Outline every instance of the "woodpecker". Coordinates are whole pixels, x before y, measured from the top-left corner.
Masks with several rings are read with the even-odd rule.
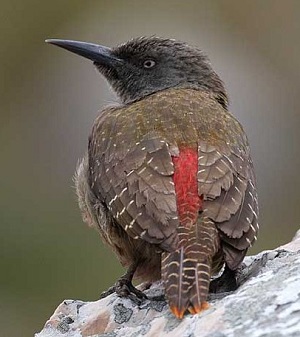
[[[133,278],[151,282],[162,278],[166,297],[172,313],[181,320],[186,312],[197,314],[208,307],[207,298],[209,289],[216,291],[220,283],[227,283],[229,289],[237,288],[235,274],[250,246],[254,243],[259,228],[256,183],[247,137],[241,125],[228,110],[228,98],[222,81],[212,68],[207,57],[199,49],[175,40],[156,37],[138,37],[114,48],[78,41],[53,39],[45,41],[89,59],[106,79],[121,101],[117,106],[105,108],[95,120],[89,140],[87,153],[77,169],[75,180],[79,203],[85,222],[98,229],[103,240],[112,248],[122,265],[129,269],[112,289],[122,296],[144,296],[132,284]],[[211,283],[211,276],[219,272],[224,265],[226,269],[220,278]]]

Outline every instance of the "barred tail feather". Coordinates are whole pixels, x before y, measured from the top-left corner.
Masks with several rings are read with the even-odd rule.
[[[176,317],[181,319],[187,310],[194,314],[206,309],[208,305],[206,301],[208,293],[213,259],[219,249],[219,239],[218,232],[213,222],[209,220],[205,221],[202,219],[189,228],[181,226],[178,228],[180,243],[180,248],[175,251],[170,253],[164,252],[162,255],[162,276],[165,288],[166,296],[171,310]]]

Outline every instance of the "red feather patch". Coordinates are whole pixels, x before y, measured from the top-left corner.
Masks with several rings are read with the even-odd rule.
[[[173,180],[175,185],[175,189],[177,201],[177,205],[179,220],[182,225],[191,225],[195,223],[197,219],[199,211],[202,209],[202,203],[203,197],[199,196],[198,189],[197,177],[198,165],[198,154],[197,150],[190,148],[179,148],[179,156],[173,156],[172,159],[174,166],[174,173]]]

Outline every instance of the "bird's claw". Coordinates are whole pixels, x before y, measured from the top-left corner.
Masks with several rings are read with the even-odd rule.
[[[138,304],[140,304],[143,300],[147,299],[147,296],[141,291],[134,287],[131,281],[125,278],[120,278],[116,283],[116,284],[108,289],[109,290],[102,292],[99,299],[104,298],[113,293],[115,293],[120,297],[125,298],[129,298],[134,302]]]

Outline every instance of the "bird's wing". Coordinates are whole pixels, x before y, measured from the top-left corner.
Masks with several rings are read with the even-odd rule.
[[[89,144],[90,185],[94,193],[108,210],[116,221],[126,232],[132,238],[141,238],[148,242],[157,244],[163,249],[168,251],[177,247],[178,237],[176,230],[178,226],[178,220],[176,208],[176,200],[174,184],[172,178],[174,171],[169,145],[154,132],[148,132],[136,140],[135,135],[130,136],[122,118],[118,119],[118,115],[109,113],[101,118],[95,126]],[[129,132],[136,132],[136,130],[129,130]]]
[[[256,234],[258,230],[258,207],[256,189],[256,185],[252,162],[246,137],[237,135],[236,140],[236,144],[232,144],[224,142],[213,145],[210,145],[205,141],[199,143],[198,152],[198,185],[199,193],[203,194],[205,200],[203,205],[204,213],[215,222],[221,234],[222,244],[226,262],[231,269],[235,269],[240,263],[248,249],[256,239]]]

